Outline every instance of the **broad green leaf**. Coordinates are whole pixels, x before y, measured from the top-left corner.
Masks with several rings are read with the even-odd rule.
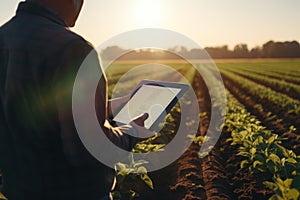
[[[286,188],[284,184],[284,182],[281,178],[277,177],[275,180],[279,189],[281,193],[281,196],[283,196],[282,193],[284,192]]]
[[[248,139],[243,139],[243,146],[247,147],[251,147],[252,145],[252,141],[246,140]]]
[[[289,159],[286,159],[286,162],[292,163],[295,164],[298,162],[296,160],[292,158],[287,158]]]
[[[277,145],[275,146],[281,150],[284,157],[289,157],[289,155],[288,150],[284,147],[278,144],[276,144]]]
[[[282,158],[281,161],[282,166],[285,166],[286,158]]]
[[[269,156],[269,159],[273,161],[275,163],[273,164],[280,165],[281,163],[281,161],[279,157],[275,154],[271,153]]]
[[[150,178],[147,174],[141,174],[140,176],[143,181],[152,189],[154,189],[152,180]]]
[[[294,150],[287,150],[289,155],[289,157],[296,158],[296,154],[292,151]]]
[[[244,168],[245,166],[245,165],[249,164],[249,161],[247,160],[243,160],[240,164],[240,168]]]
[[[264,142],[264,141],[262,136],[258,136],[253,143],[255,146],[256,146]]]
[[[290,188],[291,185],[293,181],[293,179],[287,179],[283,181],[285,186],[288,188]]]
[[[144,167],[142,166],[138,168],[137,171],[138,174],[147,174],[147,169]]]
[[[257,160],[253,162],[253,166],[255,169],[257,165],[261,165],[265,164]]]
[[[263,183],[265,186],[273,191],[276,191],[278,188],[277,184],[273,182],[268,181],[264,181]]]
[[[277,139],[278,135],[273,134],[267,141],[268,144],[271,144],[272,143]]]
[[[130,199],[128,200],[133,200],[137,197],[139,197],[139,194],[132,190],[129,190],[130,195]]]
[[[253,156],[256,152],[256,148],[252,147],[250,151],[250,152]]]
[[[293,188],[289,190],[288,191],[285,196],[288,200],[298,200],[299,198],[300,193],[299,192],[297,189]]]
[[[116,169],[119,171],[123,171],[129,166],[125,165],[127,164],[121,163],[120,162],[116,164]]]

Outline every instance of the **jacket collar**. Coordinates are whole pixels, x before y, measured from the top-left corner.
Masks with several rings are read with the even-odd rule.
[[[47,18],[48,19],[55,22],[56,23],[61,25],[67,27],[66,23],[64,21],[61,17],[61,16],[51,9],[46,6],[34,1],[30,1],[28,0],[24,2],[20,2],[16,13],[17,15],[24,12],[26,13],[30,13],[36,15]]]

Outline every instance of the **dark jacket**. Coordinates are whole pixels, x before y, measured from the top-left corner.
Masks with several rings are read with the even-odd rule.
[[[0,117],[1,132],[0,137],[0,168],[3,172],[4,178],[4,193],[11,200],[83,200],[94,200],[99,199],[110,192],[115,174],[114,170],[105,166],[91,156],[84,147],[78,136],[72,119],[71,100],[72,86],[77,72],[84,58],[93,50],[92,46],[81,37],[69,30],[63,20],[56,13],[40,4],[32,2],[21,2],[18,8],[16,16],[0,28],[0,92],[1,96]],[[105,76],[100,80],[98,93],[99,111],[98,115],[100,124],[102,127],[106,119],[107,101],[106,92],[107,86]],[[128,138],[123,138],[120,142],[123,147],[130,149]],[[106,134],[113,134],[107,129]]]

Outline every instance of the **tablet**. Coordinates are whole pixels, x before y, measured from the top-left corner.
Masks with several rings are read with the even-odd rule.
[[[118,126],[122,125],[127,124],[134,118],[144,113],[148,113],[149,115],[148,119],[145,122],[145,128],[146,128],[152,131],[155,131],[159,124],[164,120],[165,116],[169,113],[172,108],[188,89],[190,85],[170,82],[165,82],[146,80],[144,80],[133,90],[131,98],[125,105],[116,115],[113,120]]]

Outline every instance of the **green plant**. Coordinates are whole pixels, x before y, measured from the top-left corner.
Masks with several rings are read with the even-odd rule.
[[[147,170],[143,165],[148,163],[147,161],[141,160],[135,161],[132,153],[130,153],[129,158],[129,164],[121,163],[117,163],[116,166],[117,173],[116,176],[117,184],[114,192],[113,193],[114,199],[134,199],[134,198],[139,196],[138,192],[133,189],[137,186],[135,186],[130,183],[136,183],[140,181],[141,181],[146,185],[153,190],[154,188],[153,183],[151,179],[147,174]]]
[[[300,160],[300,156],[298,156],[291,150],[287,149],[281,145],[284,138],[281,138],[276,134],[262,126],[256,118],[248,113],[242,105],[234,99],[232,95],[228,93],[227,95],[228,99],[228,105],[226,123],[226,129],[231,131],[231,137],[226,141],[231,142],[231,145],[237,147],[237,151],[236,155],[241,156],[244,158],[240,164],[241,169],[247,167],[250,173],[267,173],[273,176],[273,182],[269,181],[264,182],[266,186],[276,193],[270,199],[297,199],[299,195]],[[297,183],[299,187],[294,187],[291,183]],[[292,126],[290,129],[295,130]]]
[[[189,134],[189,135],[186,136],[191,139],[193,142],[194,143],[200,146],[205,142],[209,140],[209,137],[207,136],[197,136]]]
[[[266,181],[264,183],[268,188],[275,192],[275,193],[271,198],[270,196],[270,200],[298,200],[300,195],[299,188],[299,177],[300,179],[299,175],[297,178],[291,179],[287,179],[283,180],[280,178],[279,177],[275,178],[274,182],[270,182]]]
[[[281,109],[286,110],[289,114],[293,113],[299,116],[300,112],[300,101],[289,97],[288,96],[281,93],[276,92],[269,88],[249,80],[245,81],[245,78],[239,76],[227,70],[221,69],[221,71],[222,75],[233,81],[233,83],[240,86],[242,90],[246,91],[253,97],[257,97],[260,101],[265,100],[277,106]]]

